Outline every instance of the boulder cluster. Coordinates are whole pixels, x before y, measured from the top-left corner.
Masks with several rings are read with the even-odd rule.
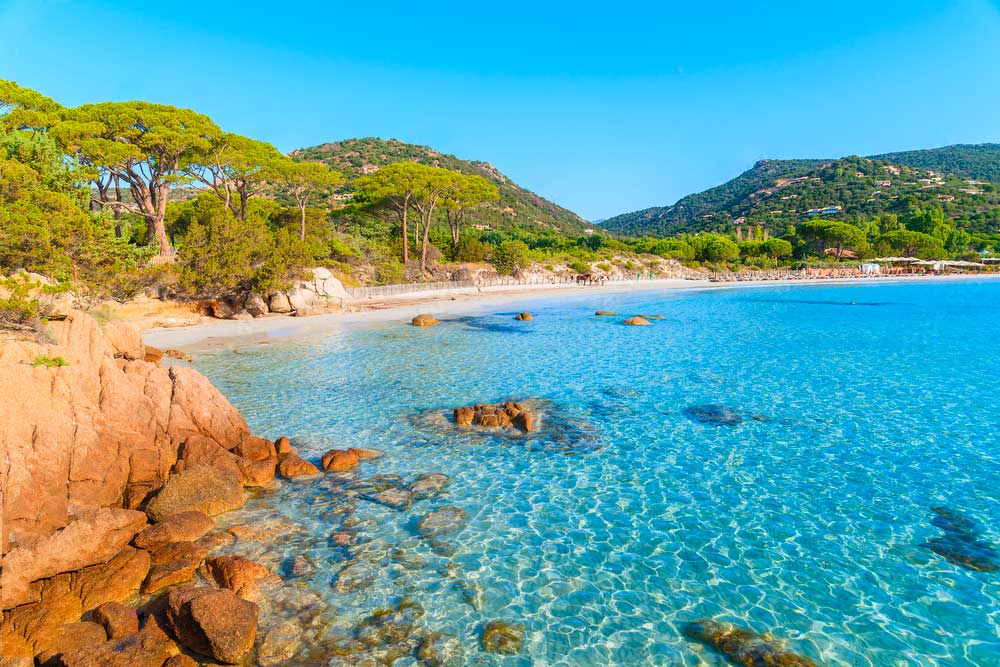
[[[270,313],[299,316],[308,316],[342,309],[346,301],[350,298],[341,282],[328,269],[320,267],[311,270],[311,279],[298,281],[292,289],[285,291],[277,291],[265,294],[251,293],[241,300],[213,299],[202,303],[202,310],[211,316],[221,319],[249,320],[262,317]]]
[[[535,431],[537,424],[536,416],[533,411],[523,404],[515,402],[507,402],[496,404],[480,404],[472,406],[454,408],[454,421],[457,426],[478,426],[490,428],[515,429],[525,433]]]
[[[160,366],[161,353],[144,345],[139,330],[115,321],[102,327],[87,314],[70,310],[64,319],[49,324],[50,341],[6,339],[0,347],[0,426],[3,520],[0,529],[4,568],[0,572],[0,664],[41,664],[67,667],[195,665],[186,652],[222,663],[240,662],[255,644],[259,609],[254,599],[260,584],[274,577],[264,566],[236,554],[213,556],[212,552],[235,542],[235,532],[214,530],[214,516],[242,506],[248,489],[270,485],[276,475],[291,478],[323,474],[316,466],[300,457],[286,437],[274,442],[252,434],[241,414],[198,371],[186,366]],[[61,359],[56,367],[34,363],[41,357]],[[127,604],[142,595],[145,602],[140,612]],[[366,450],[349,450],[357,459],[372,454]]]

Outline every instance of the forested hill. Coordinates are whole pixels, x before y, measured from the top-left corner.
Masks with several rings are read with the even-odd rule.
[[[970,179],[982,180],[1000,183],[1000,144],[983,143],[985,144],[962,144],[933,149],[919,150],[890,153],[872,156],[873,159],[882,160],[897,164],[951,174]]]
[[[841,208],[834,215],[843,219],[859,219],[931,204],[941,206],[950,218],[968,221],[967,227],[989,229],[1000,225],[997,214],[1000,200],[996,183],[1000,181],[1000,145],[985,144],[977,146],[957,146],[864,158],[855,156],[831,160],[762,160],[741,175],[717,187],[684,197],[672,206],[656,207],[617,216],[603,222],[602,227],[617,234],[666,236],[687,232],[732,230],[734,221],[744,217],[748,223],[764,223],[774,232],[779,232],[809,217],[817,209]]]
[[[394,162],[411,161],[484,177],[496,185],[500,195],[499,201],[475,212],[475,220],[499,228],[519,226],[538,228],[547,228],[569,233],[578,234],[592,225],[573,213],[519,186],[487,162],[463,160],[451,155],[441,153],[429,147],[410,144],[395,139],[361,138],[328,143],[295,151],[290,155],[295,159],[322,162],[341,172],[350,180]]]

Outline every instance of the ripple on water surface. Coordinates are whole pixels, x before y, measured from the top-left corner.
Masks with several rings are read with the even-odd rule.
[[[314,635],[346,643],[375,609],[384,608],[438,636],[456,665],[722,665],[725,659],[709,645],[684,637],[686,625],[704,618],[746,629],[753,636],[770,632],[786,650],[822,665],[1000,666],[1000,587],[997,572],[971,570],[937,552],[956,544],[981,550],[1000,541],[1000,416],[994,395],[1000,364],[994,341],[1000,322],[1000,283],[791,288],[602,296],[598,289],[558,303],[528,300],[518,306],[536,315],[531,325],[514,327],[510,313],[463,318],[424,330],[387,323],[196,357],[196,363],[220,386],[262,435],[292,434],[302,454],[317,457],[328,448],[358,446],[386,452],[353,473],[310,483],[283,483],[224,520],[241,525],[262,519],[270,535],[248,535],[235,548],[255,555],[285,576],[295,595],[329,611]],[[471,403],[530,398],[544,400],[557,416],[593,440],[585,449],[550,447],[544,438],[481,436],[421,424],[416,416]],[[525,625],[518,655],[484,653],[479,641],[484,624],[496,620]],[[370,501],[374,488],[406,488],[427,472],[448,477],[436,492],[415,494],[404,511]],[[975,537],[942,545],[942,525],[961,532],[961,516],[975,523]],[[621,325],[629,313],[664,313],[642,329]],[[397,665],[415,665],[419,647],[407,646]],[[304,649],[283,664],[315,664]],[[614,310],[622,316],[597,318],[596,309]]]

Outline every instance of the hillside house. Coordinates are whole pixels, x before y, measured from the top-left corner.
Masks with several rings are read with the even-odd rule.
[[[874,184],[878,187],[883,188],[891,188],[892,184],[891,180],[876,180]]]
[[[837,205],[820,208],[810,209],[805,212],[808,217],[814,217],[822,215],[833,215],[842,213],[842,206]]]

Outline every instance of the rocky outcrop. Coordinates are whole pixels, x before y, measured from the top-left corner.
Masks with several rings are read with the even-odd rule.
[[[286,440],[280,446],[250,434],[244,419],[208,381],[191,367],[160,367],[161,352],[143,345],[140,332],[124,322],[100,327],[86,314],[70,311],[64,320],[50,324],[51,342],[7,340],[0,342],[0,476],[3,515],[0,530],[4,558],[0,578],[2,665],[15,661],[79,667],[118,666],[182,667],[193,664],[158,623],[155,612],[143,620],[125,601],[191,580],[211,549],[230,544],[235,538],[227,532],[207,534],[215,524],[210,516],[239,507],[246,500],[242,487],[265,485],[274,477],[279,449],[285,452],[286,468],[319,470],[298,458]],[[228,590],[199,589],[177,607],[171,632],[189,649],[218,661],[236,662],[245,656],[254,643],[258,609]],[[205,576],[248,597],[269,573],[264,567],[238,556],[226,556],[206,563]],[[50,368],[31,364],[39,356],[62,357],[66,365]]]
[[[250,431],[242,417],[210,383],[194,369],[175,366],[169,369],[143,360],[146,352],[112,345],[93,319],[75,310],[64,320],[49,324],[54,344],[20,341],[0,344],[0,440],[6,444],[3,463],[3,523],[0,540],[3,552],[46,536],[72,522],[71,514],[101,507],[138,508],[163,486],[176,462],[182,442],[195,435],[211,439],[229,451]],[[53,368],[31,365],[41,355],[64,358],[66,365]]]
[[[113,508],[101,508],[89,511],[60,530],[29,545],[12,549],[4,557],[0,581],[4,609],[39,600],[41,591],[33,582],[108,561],[132,540],[136,533],[146,525],[146,517],[142,512]]]
[[[533,431],[536,427],[536,418],[533,412],[526,406],[512,401],[500,404],[480,404],[473,406],[462,407],[454,409],[454,422],[460,426],[470,426],[475,425],[484,427],[516,429],[526,433]]]
[[[641,317],[635,316],[636,317],[631,317],[624,320],[624,324],[631,326],[650,326],[651,323],[647,320]]]
[[[534,319],[532,314],[527,312],[522,312],[516,315],[514,319],[520,321],[530,321]]]
[[[179,657],[179,648],[157,622],[150,618],[142,629],[121,639],[110,639],[104,642],[94,644],[63,654],[61,658],[62,667],[163,667],[188,664],[183,662],[170,662]]]
[[[0,627],[0,643],[6,656],[32,656],[51,648],[57,629],[64,624],[79,621],[84,612],[94,609],[107,602],[128,600],[137,593],[150,568],[150,558],[148,552],[126,547],[106,563],[91,566],[75,572],[61,574],[43,581],[38,585],[39,601],[19,606],[5,612]]]

